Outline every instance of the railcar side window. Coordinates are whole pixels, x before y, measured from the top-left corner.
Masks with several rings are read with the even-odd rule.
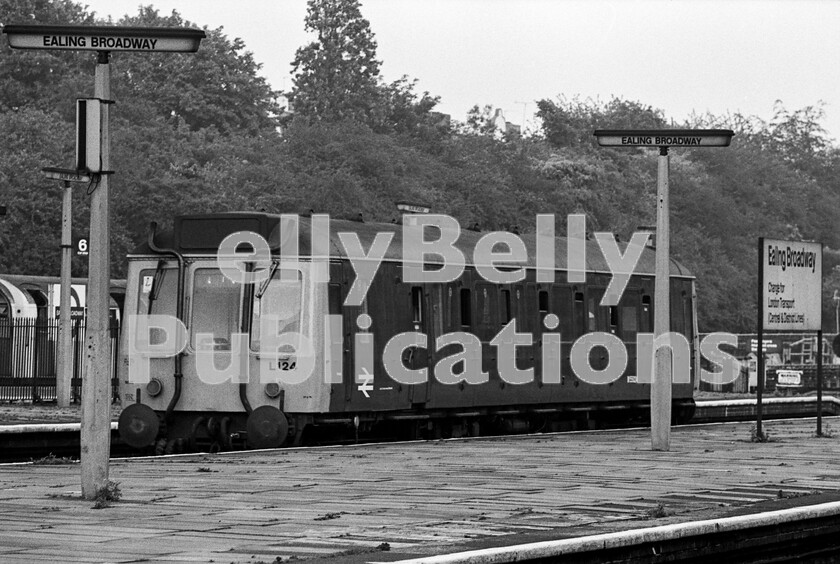
[[[615,334],[617,331],[619,323],[619,312],[617,306],[609,306],[609,329],[611,333]]]
[[[254,300],[251,328],[251,348],[258,351],[260,347],[260,320],[262,315],[269,315],[278,317],[277,328],[277,334],[286,333],[299,333],[300,329],[302,294],[302,287],[301,273],[297,271],[291,273],[287,271],[283,276],[278,269],[273,275],[260,298]],[[332,299],[330,305],[332,308]]]
[[[691,296],[685,292],[683,292],[683,314],[685,325],[685,332],[686,336],[693,335],[694,327],[694,320],[691,300],[692,300]]]
[[[329,314],[336,315],[341,314],[343,305],[342,298],[342,289],[340,284],[330,283],[328,287]]]
[[[496,294],[497,290],[495,286],[481,283],[475,285],[476,293],[476,311],[477,315],[476,324],[481,327],[489,328],[493,326],[495,321],[495,311],[498,298]]]
[[[469,288],[462,288],[460,291],[460,311],[461,327],[470,327],[472,324],[472,315],[471,292]]]
[[[627,341],[635,341],[638,330],[638,322],[637,318],[638,312],[636,307],[630,306],[622,306],[621,325],[622,338]]]
[[[651,304],[651,297],[648,295],[643,295],[642,298],[641,320],[640,327],[641,332],[645,333],[649,333],[653,331],[653,314]]]
[[[576,292],[574,295],[574,334],[577,336],[584,334],[587,326],[586,321],[586,309],[584,305],[584,292]]]
[[[547,291],[541,290],[538,295],[538,304],[539,310],[542,315],[541,318],[544,317],[544,314],[548,313],[549,307],[549,295]]]
[[[423,288],[418,286],[412,286],[411,291],[412,317],[412,322],[416,325],[420,325],[423,321]]]
[[[501,325],[505,325],[510,322],[512,317],[511,306],[511,293],[509,289],[502,289],[500,294],[501,304],[501,317],[499,321]]]
[[[215,268],[196,269],[193,281],[193,292],[191,326],[192,343],[195,348],[207,348],[215,350],[230,350],[230,338],[232,333],[237,332],[239,323],[239,310],[241,299],[242,287],[228,278],[219,270]],[[212,340],[196,343],[196,336],[200,333],[209,333],[213,335]]]

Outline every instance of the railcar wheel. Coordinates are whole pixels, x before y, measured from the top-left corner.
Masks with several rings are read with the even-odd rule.
[[[288,436],[289,428],[288,421],[284,413],[277,408],[269,405],[264,405],[253,410],[248,417],[246,425],[248,445],[253,448],[274,448],[282,446]]]

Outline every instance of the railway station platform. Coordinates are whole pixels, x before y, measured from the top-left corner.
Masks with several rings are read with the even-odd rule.
[[[81,499],[79,464],[0,464],[0,562],[171,562],[262,563],[306,559],[315,562],[386,562],[490,547],[587,536],[770,511],[792,506],[809,506],[840,501],[840,473],[836,461],[840,443],[838,436],[815,437],[815,419],[765,421],[770,443],[751,442],[751,422],[674,427],[670,452],[651,451],[649,429],[637,429],[494,438],[291,449],[112,460],[109,475],[122,497],[117,501],[98,503]],[[826,436],[840,430],[836,417],[823,418]]]

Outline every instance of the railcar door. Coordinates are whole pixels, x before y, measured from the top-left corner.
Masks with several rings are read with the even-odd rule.
[[[348,409],[352,411],[381,411],[407,409],[410,405],[412,393],[411,386],[393,379],[390,375],[399,367],[390,363],[399,362],[407,368],[422,368],[428,363],[425,347],[407,347],[397,359],[389,358],[387,367],[384,356],[385,347],[395,335],[407,332],[422,332],[428,313],[428,308],[422,286],[402,283],[399,277],[400,270],[392,264],[383,264],[378,274],[373,281],[362,304],[356,307],[346,306],[342,309],[349,335],[344,345],[353,349],[345,368],[345,380]],[[369,344],[356,343],[357,337]],[[352,279],[352,273],[346,272],[347,279]]]
[[[443,288],[439,285],[427,285],[425,292],[423,286],[411,286],[411,320],[412,330],[425,335],[427,344],[426,348],[413,347],[407,351],[409,358],[404,360],[406,367],[414,370],[427,368],[427,378],[424,383],[410,385],[409,399],[413,407],[424,406],[428,400],[429,378],[434,378],[433,352],[435,345],[435,333],[432,326],[440,321],[443,297]]]

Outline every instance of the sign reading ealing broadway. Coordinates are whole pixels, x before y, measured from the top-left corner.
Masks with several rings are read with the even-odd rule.
[[[28,49],[116,51],[175,52],[197,52],[201,38],[206,37],[202,30],[178,28],[147,28],[106,26],[95,26],[89,27],[73,26],[31,25],[25,24],[17,25],[9,24],[2,29],[8,37],[11,48]]]
[[[762,283],[763,329],[771,330],[817,331],[821,329],[822,262],[822,243],[812,243],[762,239]]]
[[[674,129],[672,130],[599,130],[595,132],[600,146],[625,147],[728,147],[734,134],[731,130],[715,129]]]

